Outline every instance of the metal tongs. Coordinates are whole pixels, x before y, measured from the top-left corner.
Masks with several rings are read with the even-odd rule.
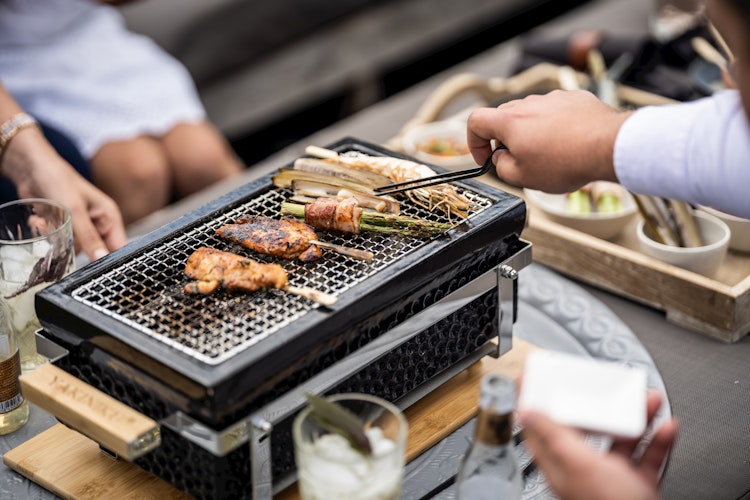
[[[375,195],[382,195],[393,194],[415,189],[427,187],[459,180],[481,176],[495,167],[492,159],[496,151],[508,148],[501,144],[496,147],[489,156],[485,163],[480,167],[453,172],[449,172],[428,177],[406,181],[388,184],[374,188]]]

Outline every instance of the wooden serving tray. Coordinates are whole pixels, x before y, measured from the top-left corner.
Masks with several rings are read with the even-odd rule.
[[[533,243],[533,259],[573,278],[645,304],[665,312],[668,321],[727,343],[735,342],[750,332],[750,254],[735,253],[730,250],[716,275],[711,278],[668,264],[643,254],[638,249],[635,233],[636,219],[616,240],[606,241],[552,221],[528,202],[527,207],[527,224],[522,236]],[[451,118],[465,119],[473,107],[489,105],[533,93],[544,93],[564,86],[562,81],[573,70],[563,71],[561,67],[547,63],[542,63],[509,78],[488,78],[470,74],[459,74],[447,80],[428,97],[416,114],[386,146],[392,150],[403,151],[401,137],[410,127],[438,120],[457,98],[472,92],[480,101],[475,105],[450,114]],[[619,99],[628,106],[662,105],[676,102],[664,97],[621,85],[616,88]],[[492,172],[479,180],[522,197],[521,191],[499,181]],[[588,75],[573,72],[581,88],[588,84]]]
[[[750,255],[729,251],[715,276],[711,278],[665,263],[639,252],[636,237],[637,218],[615,239],[609,242],[549,220],[544,213],[529,203],[527,207],[528,220],[522,236],[533,244],[533,258],[563,274],[640,302],[665,312],[668,321],[727,343],[735,342],[750,332]],[[503,184],[495,178],[484,181],[497,186]],[[505,190],[512,191],[507,185]]]

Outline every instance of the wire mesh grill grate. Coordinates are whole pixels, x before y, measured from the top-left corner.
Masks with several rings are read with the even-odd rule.
[[[223,240],[214,234],[216,229],[246,214],[278,217],[278,207],[291,195],[289,191],[272,187],[268,190],[206,222],[162,242],[157,246],[134,255],[132,259],[76,288],[71,294],[74,299],[209,365],[218,364],[255,344],[319,306],[304,298],[276,290],[231,294],[220,291],[207,295],[187,295],[182,288],[188,280],[183,271],[188,256],[199,247],[206,246],[247,256],[262,262],[277,262],[288,272],[290,285],[313,288],[337,296],[427,243],[424,239],[365,232],[355,236],[319,232],[321,240],[369,251],[374,254],[373,262],[362,262],[325,250],[323,258],[311,263],[278,259],[254,253],[236,244]],[[443,222],[449,221],[442,213],[432,212],[409,202],[402,202],[402,215]],[[492,200],[476,192],[464,190],[463,194],[473,202],[469,219],[492,205]]]

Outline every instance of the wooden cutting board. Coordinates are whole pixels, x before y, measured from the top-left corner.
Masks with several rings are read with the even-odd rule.
[[[3,461],[7,466],[62,498],[78,500],[97,500],[102,498],[172,500],[191,498],[159,478],[126,461],[113,459],[103,454],[95,442],[61,424],[58,424],[4,454]],[[463,371],[405,411],[409,424],[407,447],[407,461],[412,460],[447,436],[476,415],[479,392],[479,382],[484,374],[499,372],[514,377],[520,374],[527,355],[535,346],[515,338],[513,348],[499,359],[485,357],[468,369]],[[297,499],[298,495],[295,484],[276,496],[277,500]]]

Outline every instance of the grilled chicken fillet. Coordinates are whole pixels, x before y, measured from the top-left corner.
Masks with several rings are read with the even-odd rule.
[[[195,280],[185,285],[184,289],[186,293],[208,294],[222,286],[228,292],[238,291],[253,292],[257,290],[269,288],[286,289],[288,284],[286,271],[279,264],[264,264],[243,256],[206,247],[201,247],[194,251],[188,258],[184,271],[187,276]]]
[[[321,249],[310,242],[318,239],[314,229],[302,221],[292,218],[276,219],[264,216],[246,215],[237,220],[234,224],[227,224],[217,229],[216,234],[221,237],[239,244],[256,252],[287,259],[299,258],[303,263],[320,259],[322,255]]]

